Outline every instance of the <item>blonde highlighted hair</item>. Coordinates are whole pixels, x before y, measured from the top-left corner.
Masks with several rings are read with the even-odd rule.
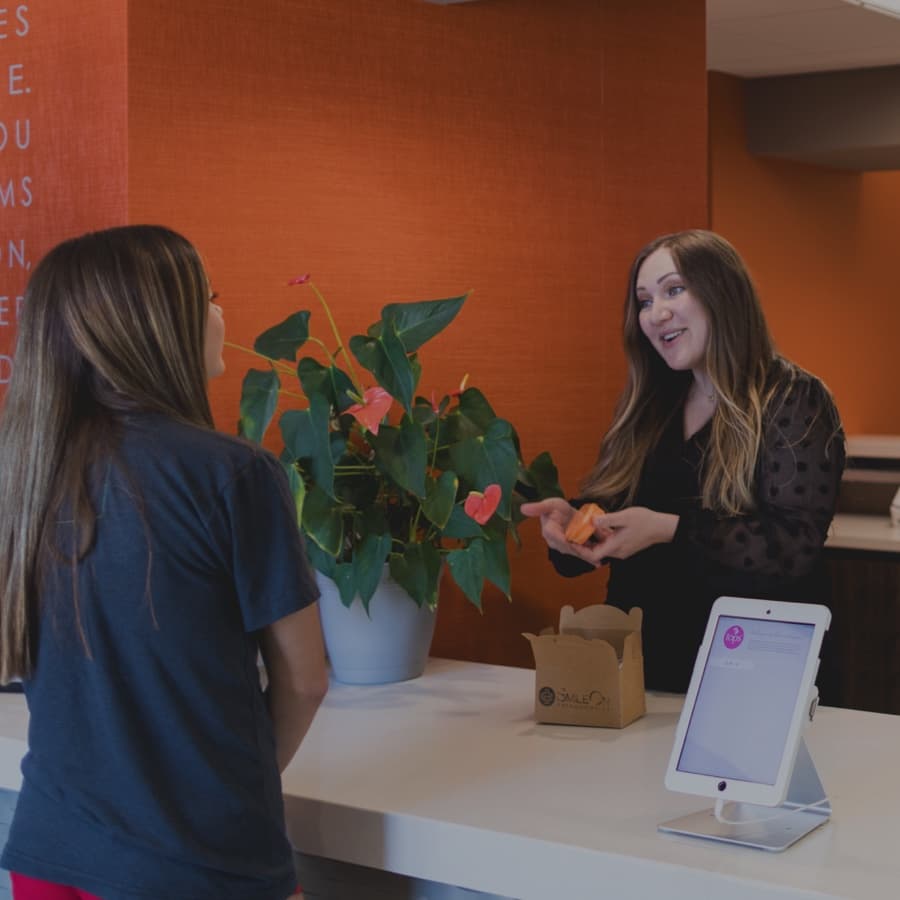
[[[640,250],[631,267],[624,309],[624,343],[628,364],[627,382],[615,409],[613,421],[602,442],[597,463],[582,482],[582,494],[618,507],[632,503],[644,462],[675,414],[679,415],[692,380],[691,372],[674,371],[668,367],[640,329],[636,286],[639,270],[646,259],[659,248],[667,248],[685,285],[706,312],[710,324],[705,366],[717,400],[701,474],[702,506],[730,516],[754,510],[754,474],[763,434],[764,413],[774,394],[802,370],[777,356],[752,279],[736,250],[720,236],[705,230],[690,230],[659,237]]]
[[[115,453],[120,415],[129,411],[153,411],[203,427],[214,427],[206,392],[204,349],[210,288],[198,253],[185,238],[161,226],[129,226],[91,233],[56,246],[36,267],[26,289],[11,382],[0,419],[0,635],[0,681],[29,676],[33,668],[42,578],[51,562],[63,558],[74,569],[93,544],[96,520],[88,484],[95,465]],[[74,523],[73,539],[60,548],[56,528],[61,515]],[[76,622],[81,630],[77,591],[74,596]]]

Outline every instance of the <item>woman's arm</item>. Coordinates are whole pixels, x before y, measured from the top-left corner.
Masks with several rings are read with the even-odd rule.
[[[648,508],[635,506],[594,518],[595,532],[597,541],[587,547],[587,560],[599,564],[604,560],[612,558],[625,559],[655,544],[672,542],[680,521],[678,515],[659,512]]]
[[[745,572],[758,580],[790,578],[807,574],[813,567],[827,535],[836,504],[844,462],[844,441],[836,409],[820,381],[807,375],[775,398],[773,410],[767,414],[764,436],[756,469],[756,510],[741,516],[721,516],[709,510],[689,510],[678,516],[634,506],[594,519],[598,531],[612,529],[613,535],[590,546],[588,561],[604,558],[627,558],[654,544],[672,542],[682,552],[689,555],[695,568],[717,574]]]
[[[314,603],[273,623],[261,631],[260,646],[268,677],[266,696],[275,731],[277,760],[280,773],[284,771],[299,747],[328,688],[328,678],[318,610],[318,604]]]
[[[756,471],[757,508],[746,516],[720,517],[705,509],[682,514],[672,542],[709,571],[744,571],[755,576],[790,578],[805,575],[812,569],[823,546],[835,509],[845,461],[844,438],[837,411],[822,383],[810,375],[796,382],[775,404],[765,423],[765,432]]]

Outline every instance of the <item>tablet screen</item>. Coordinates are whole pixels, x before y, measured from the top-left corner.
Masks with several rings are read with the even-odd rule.
[[[772,785],[776,782],[815,630],[814,624],[754,619],[721,615],[718,621],[676,768],[681,772]]]

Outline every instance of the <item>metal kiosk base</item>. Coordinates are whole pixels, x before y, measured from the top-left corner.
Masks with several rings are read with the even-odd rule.
[[[780,806],[772,807],[736,802],[728,805],[728,818],[733,824],[718,821],[713,808],[661,823],[657,830],[667,833],[685,835],[776,852],[784,850],[828,820],[831,815],[831,807],[805,742],[801,739],[786,799]]]

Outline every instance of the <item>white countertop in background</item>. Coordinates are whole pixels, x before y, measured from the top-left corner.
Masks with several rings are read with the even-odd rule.
[[[847,439],[847,454],[851,457],[886,459],[895,459],[900,467],[900,435],[849,435]]]
[[[826,548],[887,552],[900,555],[900,529],[893,527],[889,516],[843,514],[839,513],[834,518],[829,535],[825,543]]]

